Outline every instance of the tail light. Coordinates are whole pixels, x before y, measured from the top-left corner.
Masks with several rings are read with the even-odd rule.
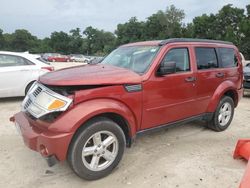
[[[40,69],[44,69],[50,71],[54,71],[54,67],[50,66],[52,67],[43,67]]]

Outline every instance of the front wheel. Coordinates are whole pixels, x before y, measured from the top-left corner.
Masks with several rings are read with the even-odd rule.
[[[226,130],[229,126],[230,125],[233,118],[234,112],[234,102],[232,98],[227,96],[224,96],[219,103],[215,112],[213,118],[209,123],[208,121],[208,127],[218,132]]]
[[[76,174],[82,178],[89,180],[95,180],[107,176],[117,166],[123,155],[124,150],[125,146],[125,137],[123,132],[121,128],[114,122],[106,118],[99,118],[92,120],[84,125],[83,126],[82,130],[76,133],[70,146],[68,153],[68,161],[71,167]]]

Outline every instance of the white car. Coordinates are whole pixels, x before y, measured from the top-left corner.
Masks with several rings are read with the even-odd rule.
[[[81,54],[71,54],[70,56],[70,60],[74,62],[81,62],[88,63],[89,61],[90,60],[83,55]]]
[[[0,98],[6,97],[25,96],[32,84],[42,75],[46,73],[54,70],[53,66],[51,66],[43,62],[41,58],[38,57],[31,54],[23,53],[12,52],[0,51]]]

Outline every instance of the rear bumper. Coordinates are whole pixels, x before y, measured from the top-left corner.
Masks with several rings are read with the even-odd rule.
[[[40,153],[43,157],[48,158],[55,156],[56,159],[60,161],[65,160],[67,156],[67,150],[73,135],[73,133],[62,133],[54,132],[47,130],[43,129],[39,129],[28,121],[30,119],[22,112],[18,112],[20,113],[15,114],[13,119],[15,122],[16,126],[18,126],[24,142],[27,147],[31,149]]]

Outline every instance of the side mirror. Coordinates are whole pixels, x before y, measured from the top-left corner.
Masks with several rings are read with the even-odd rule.
[[[158,71],[158,75],[162,76],[163,75],[174,73],[176,72],[176,63],[174,61],[164,62],[165,61],[161,62],[161,63],[160,67]]]

